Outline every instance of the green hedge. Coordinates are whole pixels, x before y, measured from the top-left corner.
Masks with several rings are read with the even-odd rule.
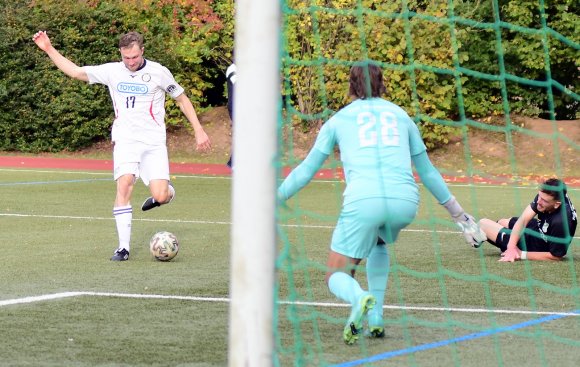
[[[550,31],[543,33],[539,0],[499,1],[495,11],[491,1],[407,1],[361,0],[361,8],[353,7],[353,0],[287,0],[284,39],[284,67],[286,102],[295,124],[308,131],[350,100],[347,95],[349,65],[365,56],[383,63],[387,82],[388,98],[406,109],[419,125],[428,148],[446,144],[462,117],[472,119],[509,113],[560,119],[580,118],[578,94],[580,87],[580,2],[571,0],[546,1],[545,18]],[[551,97],[545,88],[533,84],[547,80],[549,76],[577,94],[571,97],[554,84]],[[508,81],[502,85],[502,81],[509,73],[527,81]],[[500,70],[498,52],[503,49],[504,70]],[[455,76],[458,64],[463,70]],[[495,13],[503,23],[496,22]]]
[[[580,3],[576,0],[556,0],[548,2],[542,19],[538,0],[498,1],[498,10],[493,9],[491,1],[471,1],[436,2],[417,0],[402,2],[370,0],[284,0],[282,72],[284,77],[282,88],[288,112],[296,126],[308,131],[348,102],[347,91],[349,63],[368,57],[381,61],[385,67],[389,99],[405,108],[419,124],[429,148],[446,143],[461,116],[472,118],[512,113],[561,119],[579,118],[580,62]],[[234,0],[135,0],[115,1],[93,0],[0,0],[0,150],[31,152],[77,150],[109,137],[113,113],[105,86],[90,86],[63,75],[30,38],[38,30],[47,30],[56,48],[80,66],[120,60],[117,45],[118,36],[130,30],[140,31],[145,37],[145,56],[166,65],[184,88],[199,112],[212,105],[225,104],[223,74],[232,57],[234,21]],[[545,88],[514,81],[499,79],[498,42],[500,36],[505,72],[533,82],[541,82],[550,77],[562,85],[554,84],[550,94]],[[170,129],[183,126],[185,120],[172,100],[168,99],[167,125]],[[456,64],[469,71],[455,77]],[[541,33],[543,18],[550,29],[549,33]],[[355,3],[363,5],[364,12],[352,9]],[[358,15],[362,16],[363,27],[359,29]],[[495,14],[504,22],[499,27]]]
[[[208,106],[206,93],[217,86],[213,84],[223,74],[231,55],[233,27],[225,27],[219,15],[221,11],[231,24],[233,11],[227,12],[227,8],[233,6],[233,0],[218,2],[215,11],[204,1],[205,6],[196,6],[196,1],[166,1],[146,6],[137,1],[111,1],[41,0],[32,1],[13,0],[0,3],[0,134],[0,150],[30,152],[74,151],[89,146],[99,140],[109,139],[113,115],[109,94],[105,86],[94,86],[69,78],[57,69],[44,52],[38,49],[30,38],[38,30],[47,30],[54,46],[64,55],[79,65],[91,65],[120,60],[117,43],[119,35],[131,30],[137,30],[145,36],[145,57],[163,64],[171,70],[199,111]],[[182,126],[186,121],[175,104],[168,98],[167,126],[171,128]]]

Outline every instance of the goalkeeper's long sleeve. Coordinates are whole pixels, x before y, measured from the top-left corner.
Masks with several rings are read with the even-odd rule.
[[[438,170],[434,167],[425,151],[422,152],[422,153],[412,156],[412,161],[422,182],[431,193],[438,201],[439,203],[443,205],[451,199],[452,195]]]
[[[466,213],[451,193],[438,170],[433,166],[426,153],[427,152],[423,152],[412,157],[412,161],[416,168],[421,180],[427,188],[444,207],[449,213],[455,222],[461,229],[466,242],[475,248],[480,247],[482,242],[486,240],[485,233],[479,227],[472,216]]]
[[[328,154],[323,153],[314,147],[309,153],[302,163],[297,166],[289,175],[280,186],[278,189],[278,199],[284,201],[288,200],[307,184],[308,184],[327,158]]]
[[[443,205],[452,217],[456,220],[463,216],[464,210],[451,193],[438,170],[433,166],[426,152],[423,152],[412,157],[412,159],[421,180],[427,188],[435,197],[441,205]]]

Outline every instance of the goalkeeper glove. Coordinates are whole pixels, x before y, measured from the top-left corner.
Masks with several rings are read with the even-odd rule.
[[[479,248],[484,241],[487,240],[485,233],[481,229],[475,221],[473,217],[467,213],[463,213],[460,217],[454,218],[453,219],[460,229],[461,229],[466,242],[468,244],[475,248]]]
[[[476,222],[475,223],[474,217],[466,213],[453,195],[451,199],[444,203],[443,205],[452,217],[454,221],[460,228],[467,243],[468,244],[475,248],[480,247],[483,242],[487,239],[485,233],[481,230]]]

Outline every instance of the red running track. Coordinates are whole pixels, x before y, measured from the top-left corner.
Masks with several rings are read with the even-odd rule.
[[[100,170],[112,172],[112,160],[81,159],[41,157],[33,156],[0,156],[0,167],[7,167],[31,169],[54,169],[77,170]],[[547,177],[535,176],[528,176],[515,178],[510,175],[507,174],[488,177],[472,176],[444,176],[445,182],[456,183],[472,183],[504,185],[534,185],[540,182]],[[204,175],[227,176],[231,175],[231,171],[225,164],[177,163],[171,162],[169,171],[173,174],[187,174]],[[314,178],[322,179],[343,178],[343,173],[341,169],[321,169]],[[567,177],[563,180],[568,186],[575,187],[580,187],[580,178],[572,177]],[[283,175],[285,176],[289,173],[289,168],[283,168]]]

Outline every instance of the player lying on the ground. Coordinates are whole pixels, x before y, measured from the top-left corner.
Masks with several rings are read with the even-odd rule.
[[[500,249],[502,253],[500,261],[511,262],[518,260],[560,260],[565,256],[575,233],[577,222],[577,213],[567,193],[565,183],[555,178],[550,178],[541,185],[538,193],[533,200],[524,210],[519,217],[505,218],[495,221],[483,217],[479,222],[480,228],[486,233],[487,241]]]

